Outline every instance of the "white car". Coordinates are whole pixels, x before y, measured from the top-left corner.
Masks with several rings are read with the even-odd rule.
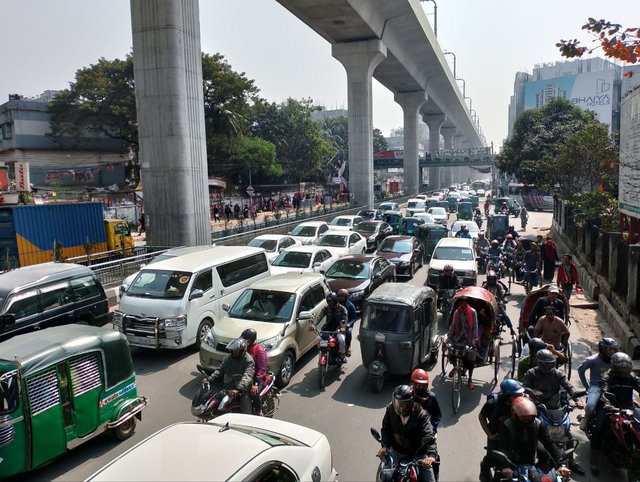
[[[261,248],[265,250],[267,254],[267,258],[269,262],[276,258],[282,250],[299,243],[291,236],[274,234],[267,234],[263,235],[260,235],[251,240],[247,246]]]
[[[463,286],[477,286],[477,274],[476,253],[473,240],[466,238],[450,238],[446,237],[439,240],[434,249],[429,265],[429,269],[427,275],[427,285],[433,288],[437,286],[439,276],[444,273],[444,266],[448,264],[452,265],[455,273]]]
[[[190,422],[175,423],[148,437],[89,477],[86,481],[184,481],[232,481],[300,481],[337,481],[337,473],[333,465],[330,445],[325,435],[303,426],[271,418],[233,413],[228,413],[206,423]]]
[[[308,221],[300,224],[293,229],[289,234],[299,243],[305,245],[311,245],[325,232],[329,230],[329,227],[327,223],[323,221]]]
[[[476,191],[476,195],[480,197],[484,197],[485,195],[485,190],[481,188]]]
[[[407,217],[412,217],[416,213],[421,212],[425,212],[426,201],[422,199],[414,198],[408,200],[406,209],[406,213]]]
[[[319,273],[329,268],[339,257],[328,250],[328,249],[316,246],[308,246],[292,246],[282,251],[271,263],[271,271],[272,275],[289,272],[306,273]]]
[[[423,220],[425,224],[430,224],[435,223],[435,220],[433,215],[429,213],[421,212],[413,214],[413,217],[419,219]]]
[[[330,251],[333,254],[340,256],[355,254],[365,254],[367,246],[366,239],[358,233],[349,231],[329,231],[316,241],[316,246],[323,247]]]
[[[435,223],[445,225],[446,227],[448,220],[448,214],[445,208],[441,207],[433,207],[428,209],[427,213],[432,215]]]
[[[474,241],[478,239],[478,234],[480,231],[477,224],[473,221],[465,220],[459,220],[455,221],[451,227],[449,234],[449,237],[454,237],[460,230],[463,225],[467,227],[471,236]]]
[[[329,224],[330,230],[353,230],[357,224],[363,221],[362,217],[354,215],[342,215],[334,218]]]

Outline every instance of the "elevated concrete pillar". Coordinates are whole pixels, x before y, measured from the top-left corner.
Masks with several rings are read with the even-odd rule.
[[[423,120],[427,125],[429,129],[429,137],[428,152],[433,155],[434,155],[438,152],[440,144],[440,130],[443,123],[445,122],[446,118],[445,114],[433,114],[429,115],[423,115]],[[429,167],[429,190],[435,190],[440,189],[442,185],[440,178],[440,167]]]
[[[394,100],[402,107],[404,116],[403,136],[404,180],[404,195],[414,196],[420,192],[422,181],[421,170],[419,166],[418,141],[418,112],[427,100],[427,94],[423,91],[417,91],[413,92],[399,93],[394,96]]]
[[[444,150],[453,150],[453,139],[457,132],[457,128],[454,126],[447,126],[445,127],[441,127],[440,131],[443,137],[444,141]],[[453,171],[453,167],[449,166],[442,168],[443,173],[442,180],[443,184],[446,188],[452,184]]]
[[[144,208],[148,244],[158,246],[185,246],[211,244],[211,236],[206,151],[198,0],[131,0],[134,70],[141,167],[141,177],[145,195]]]
[[[464,135],[458,133],[453,137],[452,141],[453,149],[458,150],[462,148],[462,144],[465,138]],[[456,166],[453,171],[452,181],[456,183],[460,183],[462,178],[462,166]]]
[[[367,207],[373,207],[373,148],[372,93],[372,75],[375,69],[386,57],[387,47],[378,39],[355,42],[333,44],[332,49],[332,56],[340,61],[346,70],[348,87],[348,123],[349,145],[349,187],[353,202],[360,206]]]

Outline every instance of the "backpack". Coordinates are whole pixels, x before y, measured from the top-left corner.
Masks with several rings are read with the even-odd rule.
[[[496,417],[498,413],[499,409],[499,392],[493,392],[487,395],[486,403],[493,399],[493,410],[490,416],[490,420],[494,420]]]

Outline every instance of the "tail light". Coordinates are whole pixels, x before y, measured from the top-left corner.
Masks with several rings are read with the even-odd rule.
[[[335,348],[336,344],[336,341],[333,337],[329,342],[329,347],[331,348]]]
[[[317,347],[318,347],[319,343],[319,341],[320,340],[316,339],[314,341],[314,346]]]

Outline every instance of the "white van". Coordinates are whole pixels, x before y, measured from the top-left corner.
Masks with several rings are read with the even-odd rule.
[[[257,281],[270,276],[270,270],[265,251],[259,248],[218,246],[214,249],[196,252],[148,265],[141,270],[120,299],[119,309],[113,312],[113,324],[115,329],[125,334],[130,345],[156,349],[178,349],[194,344],[199,348],[201,342],[216,321],[224,315],[222,304],[232,305],[244,289]]]

